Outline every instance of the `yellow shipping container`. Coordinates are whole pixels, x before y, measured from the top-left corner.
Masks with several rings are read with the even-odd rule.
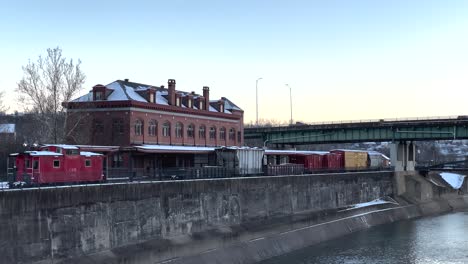
[[[367,157],[367,152],[363,151],[358,151],[344,150],[344,160],[345,168],[348,169],[362,169],[367,167],[368,160]]]

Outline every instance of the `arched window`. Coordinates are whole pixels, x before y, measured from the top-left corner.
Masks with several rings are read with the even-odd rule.
[[[157,122],[153,120],[152,119],[149,123],[148,128],[148,134],[151,136],[156,136],[157,134]]]
[[[210,127],[209,135],[210,139],[215,139],[216,137],[216,128],[214,127]]]
[[[104,129],[103,122],[100,120],[95,120],[94,123],[94,129],[95,133],[99,134],[103,133]]]
[[[229,133],[229,140],[235,140],[235,130],[234,128],[230,128]]]
[[[124,133],[124,129],[123,120],[121,119],[116,119],[114,120],[113,121],[113,132],[118,134],[122,134]]]
[[[225,140],[226,138],[226,128],[222,127],[221,126],[219,133],[220,133],[219,137],[221,140]]]
[[[183,127],[182,123],[178,122],[176,125],[175,130],[175,134],[176,138],[180,138],[183,137]]]
[[[142,135],[142,131],[143,123],[141,120],[136,120],[135,123],[134,127],[135,135]]]
[[[205,133],[206,130],[205,125],[204,127],[203,125],[199,127],[199,138],[204,139],[205,139],[206,135],[206,131]]]
[[[168,137],[170,136],[171,130],[171,126],[169,122],[165,122],[163,125],[162,132],[163,132],[163,136]]]
[[[194,138],[194,126],[193,124],[189,124],[187,128],[187,137],[190,138]]]

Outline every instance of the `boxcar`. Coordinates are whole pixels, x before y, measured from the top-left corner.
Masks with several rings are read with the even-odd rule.
[[[298,151],[297,154],[290,155],[290,159],[291,163],[300,164],[304,165],[304,169],[310,171],[318,170],[322,170],[327,168],[326,156],[329,152],[313,151]]]
[[[249,175],[258,174],[262,173],[263,169],[263,162],[264,150],[260,148],[238,147],[224,147],[220,148],[215,149],[217,164],[218,166],[222,166],[229,169],[233,169],[236,174],[243,175]]]
[[[376,151],[370,151],[368,152],[369,162],[368,160],[369,166],[370,168],[375,169],[388,167],[390,164],[390,160],[388,157],[381,153]]]
[[[20,182],[35,185],[59,183],[96,182],[104,180],[103,167],[103,155],[90,152],[81,152],[78,147],[67,145],[44,145],[36,151],[26,151],[22,153],[11,154],[10,156],[15,158],[13,174],[8,181],[13,182]]]
[[[340,170],[344,169],[344,155],[341,153],[327,153],[325,157],[325,161],[327,170],[331,170],[333,171]]]
[[[368,155],[367,151],[355,150],[336,149],[338,150],[331,150],[330,153],[335,153],[343,156],[343,162],[342,164],[344,169],[363,169],[368,168]]]

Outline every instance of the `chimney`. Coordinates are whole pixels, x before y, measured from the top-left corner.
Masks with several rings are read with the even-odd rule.
[[[124,79],[124,82],[129,82],[129,79],[127,78],[128,79]]]
[[[224,99],[223,101],[222,99],[218,101],[218,108],[220,113],[224,113],[225,108],[224,110],[225,103],[224,105]]]
[[[204,109],[209,111],[209,88],[208,86],[204,86],[203,89],[203,96],[205,100],[204,107]]]
[[[175,98],[176,100],[175,93],[175,89],[176,81],[173,79],[169,79],[168,82],[168,101],[169,105],[175,105]]]

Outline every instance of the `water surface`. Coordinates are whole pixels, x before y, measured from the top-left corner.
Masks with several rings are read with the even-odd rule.
[[[320,263],[331,264],[346,263],[350,264],[359,263],[404,263],[425,264],[468,263],[468,212],[458,212],[450,214],[404,221],[378,226],[343,237],[299,250],[292,253],[261,262],[263,264],[305,264]]]

